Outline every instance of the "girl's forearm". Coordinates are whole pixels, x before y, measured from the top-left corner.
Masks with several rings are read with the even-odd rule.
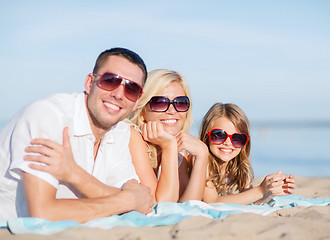
[[[255,202],[263,198],[264,196],[260,186],[258,186],[240,193],[222,196],[218,196],[216,202],[230,203],[247,205]]]

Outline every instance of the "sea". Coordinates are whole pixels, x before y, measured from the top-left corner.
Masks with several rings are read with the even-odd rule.
[[[301,122],[297,121],[287,122],[284,121],[280,122],[262,122],[251,123],[251,162],[256,176],[261,177],[280,170],[284,172],[298,176],[326,177],[330,177],[330,121],[319,121]]]
[[[251,128],[251,163],[254,171],[255,177],[263,177],[267,175],[281,170],[285,173],[291,174],[295,176],[318,177],[330,177],[330,121],[321,121],[301,122],[295,121],[287,122],[283,121],[281,122],[254,121],[250,122]],[[0,130],[6,125],[8,120],[3,118],[0,122]],[[192,134],[196,136],[197,129]]]

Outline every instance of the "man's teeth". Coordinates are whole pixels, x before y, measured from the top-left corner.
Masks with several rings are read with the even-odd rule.
[[[177,122],[177,120],[173,119],[174,120],[170,119],[172,120],[162,120],[162,122],[164,122],[166,124],[172,124]]]
[[[119,110],[119,107],[110,103],[106,102],[104,102],[104,105],[113,110],[117,110],[115,111]]]

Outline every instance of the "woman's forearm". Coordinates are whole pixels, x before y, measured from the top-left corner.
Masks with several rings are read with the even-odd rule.
[[[164,149],[162,149],[161,172],[158,182],[156,193],[156,198],[157,202],[166,201],[177,202],[179,195],[179,184],[178,163],[178,159],[177,146],[175,141],[173,144]]]

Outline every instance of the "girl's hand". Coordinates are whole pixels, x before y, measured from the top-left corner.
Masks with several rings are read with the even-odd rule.
[[[178,152],[182,152],[180,151],[185,150],[187,151],[192,155],[197,157],[198,156],[202,157],[202,159],[206,159],[207,161],[208,152],[208,148],[205,143],[204,143],[200,140],[199,139],[194,137],[183,130],[179,132],[176,137],[178,145]]]
[[[292,193],[295,186],[294,184],[294,180],[292,175],[283,175],[281,170],[274,174],[267,175],[259,186],[262,190],[264,197],[268,197],[281,196],[287,195]]]
[[[295,186],[295,181],[294,176],[290,174],[291,175],[284,175],[286,176],[284,180],[284,186],[283,184],[284,191],[286,194],[287,195],[292,194],[294,192]]]
[[[163,126],[161,123],[154,121],[150,121],[146,123],[145,123],[142,128],[142,135],[145,141],[147,141],[153,144],[157,145],[164,150],[165,149],[174,146],[174,143],[176,146],[176,138],[164,130]]]
[[[78,166],[74,160],[69,137],[68,132],[68,127],[65,127],[63,131],[63,143],[62,145],[48,139],[35,139],[31,140],[31,146],[25,147],[25,152],[30,153],[36,153],[39,155],[25,155],[23,160],[29,161],[46,164],[45,165],[41,165],[33,163],[29,164],[29,168],[49,173],[54,176],[57,180],[62,181],[70,182],[73,177],[74,169],[76,169]]]

